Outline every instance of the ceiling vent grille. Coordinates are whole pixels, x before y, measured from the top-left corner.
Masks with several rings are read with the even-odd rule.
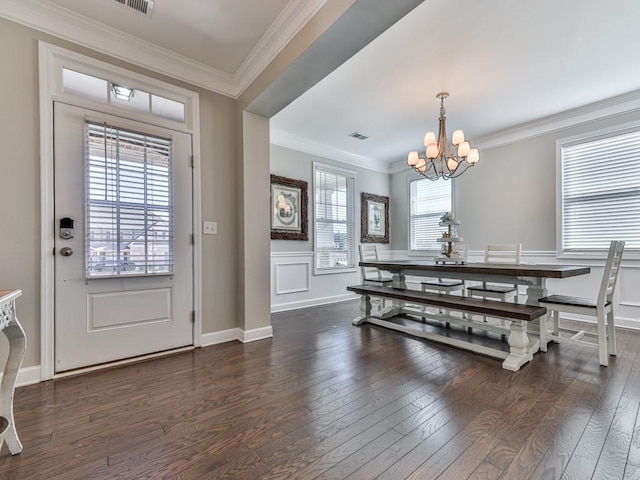
[[[365,140],[369,138],[370,137],[361,134],[357,132],[354,132],[348,135],[351,137],[360,140]]]
[[[153,0],[114,0],[118,3],[125,6],[130,8],[140,13],[150,16],[153,8],[154,2]]]

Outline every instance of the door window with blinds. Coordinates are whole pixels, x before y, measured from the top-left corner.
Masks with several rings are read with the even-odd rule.
[[[86,202],[86,278],[123,276],[167,275],[172,273],[174,268],[171,140],[102,124],[86,122],[86,182],[85,186]]]
[[[436,240],[441,237],[443,228],[439,226],[440,218],[444,213],[452,211],[452,182],[441,179],[434,181],[423,179],[410,180],[409,196],[410,212],[409,226],[410,224],[409,240],[411,253],[424,252],[438,252],[442,245]]]
[[[355,231],[355,173],[318,164],[314,164],[314,209],[315,269],[315,273],[335,273],[343,271],[354,271],[355,267],[354,251]]]
[[[570,253],[606,252],[612,239],[626,241],[625,252],[640,251],[640,230],[638,226],[640,217],[640,125],[635,128],[566,141],[559,141],[560,165],[560,196],[559,214],[561,221],[560,253]]]

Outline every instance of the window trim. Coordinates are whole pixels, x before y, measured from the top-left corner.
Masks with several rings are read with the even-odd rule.
[[[591,250],[587,251],[564,251],[563,223],[564,219],[562,160],[563,147],[567,147],[587,142],[634,132],[640,132],[640,121],[635,121],[583,133],[569,137],[561,138],[556,140],[556,243],[556,258],[574,260],[578,259],[591,260],[602,260],[607,258],[608,248],[596,251]],[[625,251],[625,260],[640,260],[640,254],[629,251]]]
[[[431,181],[416,173],[411,173],[406,176],[406,192],[407,206],[406,210],[407,214],[407,252],[410,257],[427,257],[431,258],[440,255],[440,250],[411,250],[411,182],[421,180]],[[456,183],[453,178],[446,180],[447,181],[451,182],[451,210],[454,215],[456,210],[455,205],[455,187]]]
[[[359,267],[356,255],[356,238],[359,238],[360,232],[356,231],[359,227],[356,221],[356,212],[360,209],[358,195],[356,195],[357,187],[357,176],[355,171],[320,162],[313,162],[312,174],[313,196],[313,236],[314,240],[313,247],[313,271],[315,276],[320,275],[337,274],[357,272]],[[351,217],[348,221],[351,225],[351,241],[349,246],[351,257],[354,261],[353,267],[337,268],[319,269],[317,263],[318,245],[316,206],[316,173],[318,170],[332,172],[352,178],[353,186],[351,194],[352,208],[348,210],[348,218]]]

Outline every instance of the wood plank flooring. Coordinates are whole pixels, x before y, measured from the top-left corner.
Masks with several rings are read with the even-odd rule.
[[[357,301],[276,314],[273,318],[274,339],[245,344],[233,342],[119,368],[18,388],[15,399],[16,424],[25,452],[12,458],[5,445],[0,455],[0,480],[171,479],[347,479],[352,480],[389,479],[640,479],[640,332],[618,330],[619,356],[607,368],[598,366],[597,350],[565,345],[550,345],[547,354],[537,354],[532,362],[515,373],[503,370],[497,360],[412,338],[373,326],[353,327],[350,322],[358,313]]]

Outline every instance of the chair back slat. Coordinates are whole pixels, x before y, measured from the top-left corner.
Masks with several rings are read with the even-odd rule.
[[[598,306],[602,308],[607,301],[612,302],[619,271],[621,261],[625,243],[624,241],[612,241],[609,250],[603,274],[603,277],[598,297]]]
[[[521,243],[515,244],[487,244],[485,250],[485,263],[498,263],[521,264]]]
[[[376,245],[363,245],[359,245],[360,261],[370,261],[374,262],[378,261],[378,254]],[[361,271],[363,278],[363,280],[369,278],[380,278],[380,273],[378,269],[374,267],[361,267]]]

